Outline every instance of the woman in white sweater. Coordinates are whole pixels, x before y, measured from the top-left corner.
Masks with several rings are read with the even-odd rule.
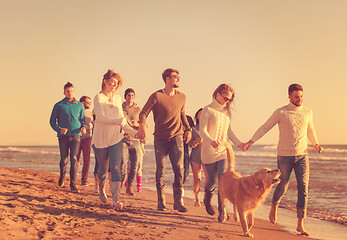
[[[121,128],[130,135],[133,136],[136,134],[136,130],[129,126],[123,114],[121,102],[121,97],[115,92],[122,84],[122,77],[117,73],[112,70],[108,70],[108,72],[103,76],[101,92],[94,97],[94,106],[95,122],[92,140],[96,157],[98,160],[99,167],[98,171],[99,185],[99,195],[100,199],[104,204],[107,200],[107,197],[105,189],[106,177],[109,167],[111,172],[111,185],[113,206],[116,211],[120,210],[123,206],[119,199],[121,184],[121,175],[120,168],[122,156],[122,141],[123,135],[121,132]]]
[[[207,170],[208,178],[205,188],[204,202],[207,213],[211,215],[216,214],[211,204],[211,200],[214,192],[215,187],[218,182],[220,177],[227,169],[227,159],[226,150],[223,142],[231,140],[238,148],[241,143],[239,139],[235,135],[230,127],[231,111],[230,105],[234,98],[234,90],[228,84],[220,84],[213,94],[213,102],[203,108],[200,119],[200,134],[203,139],[201,151],[201,159]],[[220,202],[218,197],[218,208],[220,211]]]

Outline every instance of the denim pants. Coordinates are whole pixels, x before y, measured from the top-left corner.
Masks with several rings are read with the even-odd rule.
[[[81,154],[83,151],[83,164],[82,173],[82,177],[81,179],[82,183],[86,183],[87,181],[90,164],[90,160],[91,144],[91,137],[87,137],[85,138],[81,138],[80,144],[80,148],[77,157],[78,164],[80,161]]]
[[[113,145],[106,148],[98,148],[94,147],[94,150],[98,163],[99,166],[97,175],[100,180],[105,181],[109,168],[111,173],[112,182],[120,182],[121,180],[121,170],[122,148],[122,143],[121,141],[118,143]]]
[[[96,157],[96,152],[94,144],[92,146],[94,153],[95,162],[94,169],[93,173],[94,177],[97,177],[97,173],[99,168],[98,164],[97,155]]]
[[[131,185],[133,184],[135,177],[139,172],[139,168],[143,169],[142,168],[143,152],[143,147],[139,140],[129,140],[131,141],[123,142],[123,147],[122,168],[121,166],[122,175],[126,175],[126,171],[128,171],[128,184]],[[130,162],[130,166],[128,168],[128,162]]]
[[[77,156],[80,146],[80,136],[76,135],[78,136],[60,136],[58,137],[60,153],[60,174],[61,176],[65,176],[69,153],[70,153],[70,187],[76,187],[76,180],[78,168],[77,165]]]
[[[204,164],[205,167],[207,172],[208,178],[208,180],[205,187],[206,190],[210,191],[214,190],[216,185],[219,181],[221,175],[226,171],[227,167],[227,161],[224,159],[223,159],[216,162],[209,164]]]
[[[189,176],[189,167],[190,163],[189,165],[190,159],[189,148],[187,144],[184,144],[184,169],[183,184],[188,180]]]
[[[306,212],[308,197],[309,172],[309,160],[308,155],[300,155],[298,156],[278,156],[277,159],[278,168],[280,169],[281,173],[280,177],[281,181],[277,186],[274,192],[272,202],[274,205],[278,205],[288,188],[290,176],[293,168],[294,170],[297,182],[298,195],[297,200],[297,217],[302,218],[306,217]]]
[[[165,184],[164,184],[165,162],[168,155],[172,166],[174,174],[174,180],[173,187],[182,187],[183,183],[183,175],[184,171],[183,164],[183,136],[181,135],[172,138],[168,140],[164,139],[160,139],[154,140],[154,144],[156,163],[156,185],[157,189],[163,188]]]

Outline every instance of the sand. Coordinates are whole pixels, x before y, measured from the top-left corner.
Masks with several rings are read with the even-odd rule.
[[[101,203],[97,194],[93,192],[94,186],[79,187],[80,193],[71,193],[66,180],[64,188],[57,187],[58,176],[52,173],[40,171],[34,171],[19,169],[0,168],[0,239],[206,239],[246,239],[242,235],[242,230],[240,224],[232,220],[223,223],[219,223],[216,216],[211,217],[205,212],[204,207],[196,207],[191,199],[184,199],[188,212],[180,213],[172,209],[173,198],[171,194],[166,194],[168,211],[162,212],[156,210],[156,192],[145,189],[133,197],[125,194],[125,189],[122,189],[121,200],[125,206],[121,212],[117,212],[112,209],[111,199],[105,204]],[[311,238],[287,233],[282,227],[263,220],[255,219],[255,225],[251,232],[255,235],[255,239],[268,240],[307,239]]]

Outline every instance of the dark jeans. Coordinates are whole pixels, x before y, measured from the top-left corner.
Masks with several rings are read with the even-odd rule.
[[[92,147],[94,152],[95,162],[94,171],[93,173],[94,177],[97,177],[98,169],[99,169],[99,165],[96,152],[95,151],[95,147],[93,144]],[[110,169],[107,171],[110,172]]]
[[[290,176],[293,169],[294,169],[295,174],[297,181],[298,196],[297,199],[297,217],[302,218],[306,217],[306,213],[308,197],[309,172],[309,160],[308,155],[300,155],[298,156],[278,156],[277,159],[278,168],[281,170],[281,177],[280,175],[281,182],[277,186],[274,192],[272,202],[274,205],[278,205],[288,188]]]
[[[183,183],[183,175],[184,171],[183,164],[183,136],[177,136],[167,140],[160,139],[158,140],[154,140],[154,144],[156,163],[156,185],[157,189],[161,189],[165,185],[164,182],[165,162],[168,155],[172,166],[174,174],[174,180],[173,187],[182,187]]]
[[[190,163],[189,165],[190,159],[189,152],[189,148],[187,144],[184,144],[184,171],[183,184],[186,183],[186,182],[189,178],[189,167]]]
[[[94,153],[95,161],[94,172],[93,173],[94,177],[97,177],[98,168],[99,168],[97,157],[95,151],[95,147],[93,144],[92,146]]]
[[[104,181],[106,177],[108,171],[110,168],[111,174],[112,182],[120,182],[121,180],[121,170],[122,148],[122,142],[113,145],[106,148],[98,148],[94,147],[94,151],[96,155],[99,167],[98,172],[98,176],[99,180]]]
[[[79,151],[77,157],[78,164],[80,162],[81,152],[83,152],[83,160],[82,177],[81,179],[82,183],[88,182],[87,181],[90,164],[90,160],[91,144],[91,137],[86,137],[88,138],[81,138]]]
[[[226,170],[227,168],[227,161],[224,159],[210,164],[204,164],[207,172],[208,178],[208,180],[205,187],[206,190],[210,191],[214,190],[216,185],[218,185],[220,177]]]
[[[68,159],[69,151],[70,153],[70,187],[76,187],[76,179],[78,167],[77,166],[77,155],[79,150],[80,144],[80,136],[61,136],[59,137],[58,137],[60,153],[60,175],[65,176]]]

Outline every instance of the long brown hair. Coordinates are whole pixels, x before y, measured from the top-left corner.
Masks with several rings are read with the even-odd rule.
[[[231,110],[230,105],[233,101],[235,96],[235,92],[233,88],[230,85],[226,84],[220,84],[216,89],[212,95],[213,99],[216,99],[217,93],[221,94],[224,93],[231,92],[232,94],[231,100],[227,102],[226,107],[230,116],[231,116]]]
[[[105,86],[104,80],[106,80],[106,81],[112,78],[116,78],[118,80],[118,84],[116,89],[118,89],[122,86],[123,80],[123,79],[119,73],[117,73],[112,69],[108,69],[108,71],[103,75],[102,84],[102,90],[104,90]]]

